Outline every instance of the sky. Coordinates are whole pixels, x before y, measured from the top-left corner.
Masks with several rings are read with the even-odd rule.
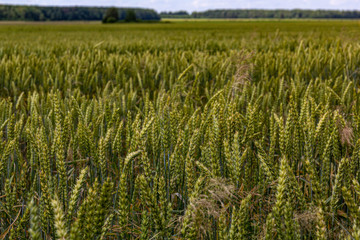
[[[292,9],[296,8],[307,9],[330,9],[353,10],[360,10],[360,0],[180,0],[134,0],[130,1],[118,0],[0,0],[0,4],[18,4],[35,5],[68,6],[105,6],[128,7],[137,7],[150,8],[159,11],[168,11],[185,10],[190,12],[195,11],[201,11],[211,9],[239,9],[243,8],[262,9]]]

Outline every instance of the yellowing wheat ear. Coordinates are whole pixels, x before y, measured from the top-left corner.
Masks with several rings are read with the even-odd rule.
[[[51,203],[54,210],[54,227],[55,225],[57,239],[62,240],[66,240],[67,238],[68,231],[66,225],[65,216],[60,202],[57,196],[55,196]]]

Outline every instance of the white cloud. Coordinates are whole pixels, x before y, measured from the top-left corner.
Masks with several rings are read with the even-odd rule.
[[[349,5],[353,4],[357,4],[360,2],[357,0],[330,0],[330,5],[335,6]]]
[[[330,5],[337,6],[343,4],[344,4],[348,1],[344,0],[330,0]]]
[[[199,8],[205,7],[209,7],[210,3],[200,0],[194,0],[192,4],[194,7]]]

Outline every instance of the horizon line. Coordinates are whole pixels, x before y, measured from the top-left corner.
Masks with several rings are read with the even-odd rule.
[[[184,9],[174,10],[162,10],[160,11],[153,8],[146,7],[142,7],[136,6],[138,7],[128,6],[119,6],[111,5],[107,6],[85,5],[54,5],[32,4],[4,3],[0,3],[0,6],[19,6],[40,7],[60,7],[67,8],[65,7],[94,8],[109,8],[113,7],[118,8],[144,9],[147,9],[154,10],[157,12],[172,12],[185,11],[189,13],[198,12],[202,12],[218,10],[257,10],[274,11],[278,10],[291,11],[297,10],[310,11],[355,11],[359,12],[360,10],[360,9],[337,9],[315,8],[314,9],[308,8],[211,8],[204,10],[199,10],[189,11]]]

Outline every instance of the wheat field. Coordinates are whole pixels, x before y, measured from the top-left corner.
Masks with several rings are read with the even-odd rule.
[[[4,24],[0,26],[0,239],[56,239],[67,240],[96,239],[198,239],[221,240],[266,239],[360,239],[360,96],[359,92],[360,68],[359,21],[271,21],[182,22],[151,24],[117,24],[113,25],[87,24]]]

